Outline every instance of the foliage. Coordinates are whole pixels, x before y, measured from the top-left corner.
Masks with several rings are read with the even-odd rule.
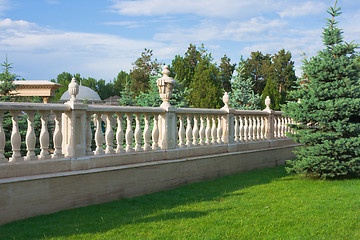
[[[55,79],[51,79],[52,82],[55,82],[63,86],[56,90],[54,99],[52,100],[55,102],[59,101],[61,97],[68,89],[68,85],[70,84],[72,77],[75,77],[79,84],[80,82],[80,74],[73,75],[69,73],[65,72],[62,73],[58,75],[56,81]]]
[[[17,78],[16,74],[12,74],[10,71],[12,68],[12,63],[9,63],[7,58],[6,56],[6,60],[0,65],[3,67],[3,71],[4,72],[0,73],[0,93],[1,97],[0,100],[3,101],[8,101],[12,99],[13,97],[14,96],[10,93],[16,89],[16,87],[13,83],[13,81],[17,79]]]
[[[297,142],[302,144],[296,153],[296,159],[289,162],[293,165],[289,170],[299,173],[322,178],[332,178],[339,177],[360,176],[360,88],[359,83],[360,75],[359,54],[355,52],[356,44],[343,42],[342,30],[338,28],[335,19],[341,13],[335,2],[334,7],[330,7],[328,12],[332,18],[327,20],[327,26],[323,32],[324,49],[318,52],[318,55],[305,62],[303,69],[305,78],[299,88],[292,93],[294,99],[301,99],[300,103],[296,102],[288,103],[285,110],[287,115],[299,123],[291,127],[297,132],[291,136]]]
[[[265,100],[267,96],[269,96],[271,100],[270,108],[274,110],[280,110],[281,95],[279,91],[278,92],[278,87],[275,82],[275,81],[270,78],[269,78],[265,87],[262,94],[261,105],[261,106],[264,110],[265,106]]]
[[[259,106],[261,98],[260,98],[259,94],[253,92],[253,82],[250,78],[246,79],[244,79],[243,74],[243,66],[240,66],[237,70],[237,74],[233,79],[231,85],[231,89],[229,106],[232,108],[242,110],[255,110],[259,109]]]
[[[139,95],[142,92],[147,92],[150,88],[149,84],[150,80],[150,76],[155,75],[157,75],[159,71],[160,73],[160,68],[161,64],[159,63],[158,63],[157,59],[152,60],[152,56],[153,56],[152,50],[146,49],[141,53],[141,55],[133,64],[133,68],[130,72],[130,91],[132,91],[133,92],[135,97]]]
[[[232,92],[231,83],[232,76],[236,66],[236,64],[231,64],[230,59],[225,54],[222,59],[221,57],[221,62],[219,66],[219,78],[221,82],[221,86],[223,90],[224,89],[225,92]]]
[[[275,168],[252,171],[219,178],[215,180],[191,184],[174,189],[132,198],[119,200],[107,203],[63,211],[49,215],[45,215],[23,220],[0,226],[0,235],[2,239],[115,239],[205,239],[242,239],[359,239],[360,233],[360,214],[359,205],[360,193],[359,189],[360,179],[356,179],[341,181],[319,181],[291,176],[287,176],[283,166]]]

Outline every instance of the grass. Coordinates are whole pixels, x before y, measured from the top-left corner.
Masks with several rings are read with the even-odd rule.
[[[360,239],[360,179],[327,181],[308,179],[287,175],[283,167],[259,170],[229,176],[210,181],[192,184],[172,190],[129,199],[124,199],[104,204],[63,211],[58,213],[36,217],[0,226],[0,239],[179,239]]]

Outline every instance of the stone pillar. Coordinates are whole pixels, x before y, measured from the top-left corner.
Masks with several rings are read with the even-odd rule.
[[[79,86],[76,82],[73,77],[68,89],[71,99],[64,104],[70,106],[71,110],[62,115],[63,127],[63,154],[67,157],[75,158],[82,157],[86,156],[86,113],[87,105],[77,100],[76,96],[79,91]]]
[[[175,108],[171,107],[170,100],[175,82],[175,80],[169,76],[170,71],[168,70],[168,66],[165,65],[162,72],[163,76],[157,80],[157,85],[159,90],[159,94],[163,102],[160,107],[166,110],[166,112],[159,115],[159,119],[158,123],[159,129],[159,141],[161,149],[175,149],[177,141],[176,120],[176,114]]]
[[[267,112],[268,114],[266,125],[265,135],[267,140],[273,140],[274,138],[274,110],[273,110],[270,108],[271,100],[269,96],[267,96],[265,100],[265,103],[266,107],[263,111]]]

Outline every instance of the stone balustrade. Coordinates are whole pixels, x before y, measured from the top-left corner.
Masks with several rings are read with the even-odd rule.
[[[77,159],[87,159],[104,156],[124,156],[178,150],[190,150],[187,156],[197,155],[202,148],[206,149],[202,154],[228,151],[231,147],[252,142],[263,142],[286,138],[286,132],[290,131],[288,125],[292,120],[283,116],[283,112],[270,110],[270,98],[266,102],[267,108],[261,111],[249,110],[235,110],[228,107],[229,98],[226,93],[223,99],[225,106],[220,109],[173,108],[169,102],[174,81],[168,75],[167,66],[163,72],[164,76],[157,81],[159,87],[160,95],[163,99],[163,104],[159,107],[133,107],[83,104],[76,99],[78,84],[73,80],[69,86],[70,101],[64,104],[20,103],[0,103],[0,171],[2,166],[16,163],[64,160],[73,162]],[[5,113],[10,113],[12,124],[10,139],[6,139],[3,127],[3,118]],[[19,121],[20,116],[25,116],[27,120],[27,126],[21,126],[21,129],[26,129],[25,139],[21,139]],[[6,141],[11,141],[11,155],[8,159],[4,155]],[[41,129],[39,134],[35,135],[35,116],[40,117]],[[52,136],[52,145],[50,146],[50,136]],[[156,160],[156,155],[150,159]],[[41,150],[36,152],[36,147]],[[180,156],[174,154],[174,158]]]

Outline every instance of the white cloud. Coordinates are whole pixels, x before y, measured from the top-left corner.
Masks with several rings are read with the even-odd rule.
[[[313,1],[309,1],[307,2],[295,3],[295,4],[291,6],[291,5],[283,9],[283,10],[279,12],[279,14],[282,18],[285,17],[296,17],[308,15],[313,14],[317,14],[325,12],[327,5],[324,3],[319,1],[315,2]]]
[[[0,52],[8,54],[10,61],[15,63],[16,67],[22,69],[23,77],[28,79],[47,78],[54,78],[60,73],[64,71],[75,73],[85,74],[96,78],[111,79],[121,70],[129,70],[131,67],[131,62],[134,62],[144,48],[156,49],[154,55],[159,53],[168,56],[169,46],[151,40],[147,41],[135,40],[108,34],[103,34],[57,31],[40,27],[33,23],[25,21],[13,21],[9,19],[0,20]],[[46,74],[37,76],[32,76],[27,73],[27,68],[30,73],[31,68],[46,69]],[[162,58],[163,56],[157,54],[156,58]]]
[[[131,1],[113,0],[114,3],[111,7],[112,10],[122,15],[139,16],[160,16],[178,14],[194,14],[202,16],[215,17],[225,17],[223,18],[248,16],[249,13],[261,12],[265,10],[270,11],[275,9],[279,4],[274,0],[261,1],[245,0],[240,1],[224,0],[185,0],[179,1],[157,0],[139,0]]]

